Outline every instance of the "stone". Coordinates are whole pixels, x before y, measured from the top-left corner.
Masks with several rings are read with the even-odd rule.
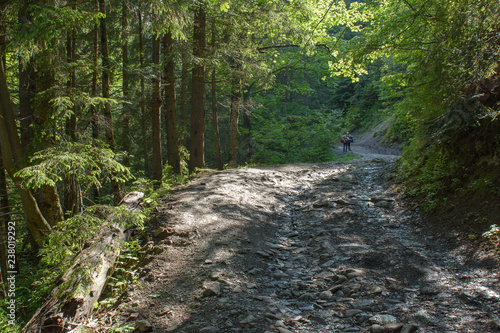
[[[400,332],[398,333],[413,333],[417,331],[418,330],[418,326],[414,324],[405,324],[402,328]]]
[[[135,324],[135,330],[133,331],[142,332],[150,332],[154,329],[153,328],[150,322],[144,319],[140,319],[142,320],[137,320]]]
[[[377,324],[384,325],[390,324],[396,322],[397,319],[394,316],[385,314],[377,314],[368,319],[370,320],[369,321]]]
[[[202,333],[216,333],[220,332],[219,328],[218,328],[214,326],[210,326],[202,328],[199,332]]]
[[[347,309],[344,315],[346,317],[352,317],[362,313],[364,311],[357,309],[349,309],[348,311]]]
[[[396,333],[400,331],[404,325],[401,323],[394,323],[390,324],[384,325],[385,332],[390,333]]]
[[[281,333],[293,333],[293,332],[283,327],[277,327],[278,332]]]
[[[251,315],[249,315],[242,320],[241,319],[240,324],[250,324],[250,325],[256,322],[257,320],[258,319],[254,316],[250,314]]]
[[[318,299],[325,300],[329,300],[333,298],[333,293],[331,291],[327,290],[328,291],[324,291],[320,293],[319,293],[318,297],[320,298]]]
[[[219,282],[210,282],[204,284],[204,290],[202,294],[203,297],[217,296],[220,295],[221,291],[221,286]]]
[[[381,326],[377,324],[374,324],[370,327],[369,332],[372,333],[385,333],[384,327]]]
[[[314,295],[310,293],[306,293],[299,296],[297,300],[300,302],[312,302],[314,299]]]

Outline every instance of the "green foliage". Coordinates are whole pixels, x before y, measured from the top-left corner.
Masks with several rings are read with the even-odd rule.
[[[66,178],[72,176],[86,189],[92,186],[102,187],[101,182],[106,179],[121,183],[134,178],[129,170],[120,163],[116,161],[114,153],[109,149],[100,147],[90,144],[65,142],[57,147],[52,147],[36,153],[31,160],[32,165],[19,171],[16,175],[24,180],[22,183],[24,187],[35,189],[45,185],[52,186]]]
[[[496,224],[492,224],[494,225],[491,225],[489,230],[483,233],[483,237],[494,249],[497,254],[499,254],[500,252],[500,229]]]
[[[256,145],[256,151],[253,157],[253,161],[257,163],[270,164],[277,164],[303,162],[317,162],[330,161],[334,159],[334,155],[331,147],[337,144],[337,138],[340,134],[340,128],[335,113],[329,112],[316,112],[305,110],[301,111],[302,115],[292,115],[280,118],[267,116],[268,112],[262,109],[262,115],[256,119],[258,131],[253,133],[253,138]]]
[[[97,308],[106,309],[112,307],[123,293],[128,285],[137,281],[138,276],[136,271],[140,262],[139,254],[143,249],[138,240],[134,240],[125,243],[120,254],[115,263],[115,268],[112,275],[108,278],[108,282],[99,302],[94,306]]]

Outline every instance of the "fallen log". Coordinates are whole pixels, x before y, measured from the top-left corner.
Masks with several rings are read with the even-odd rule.
[[[99,298],[107,283],[108,278],[113,270],[116,259],[119,256],[122,244],[127,240],[130,235],[126,230],[126,223],[112,223],[108,221],[94,239],[92,244],[78,255],[71,266],[62,277],[41,306],[21,331],[21,333],[51,333],[78,332],[86,326],[82,324],[90,316],[94,308],[94,304]],[[124,197],[121,203],[132,211],[141,209],[140,202],[145,195],[141,192],[131,192]]]

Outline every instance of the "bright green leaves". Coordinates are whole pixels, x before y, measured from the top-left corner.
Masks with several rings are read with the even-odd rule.
[[[129,170],[120,163],[116,161],[114,153],[108,149],[85,144],[66,142],[57,147],[53,147],[36,153],[32,160],[33,165],[21,170],[15,175],[23,179],[22,184],[27,188],[39,188],[45,185],[53,186],[64,179],[65,177],[74,176],[77,182],[81,183],[84,188],[88,188],[92,186],[102,187],[101,182],[106,179],[121,183],[133,178]]]

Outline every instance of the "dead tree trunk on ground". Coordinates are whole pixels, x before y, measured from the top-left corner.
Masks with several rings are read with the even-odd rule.
[[[109,221],[94,239],[93,243],[79,254],[42,305],[20,332],[27,333],[78,332],[83,322],[88,318],[106,285],[108,278],[113,270],[116,259],[120,255],[121,246],[128,238],[130,233],[126,232],[126,223],[114,224]],[[131,210],[140,210],[140,201],[145,194],[141,192],[131,192],[124,197],[121,203]]]

